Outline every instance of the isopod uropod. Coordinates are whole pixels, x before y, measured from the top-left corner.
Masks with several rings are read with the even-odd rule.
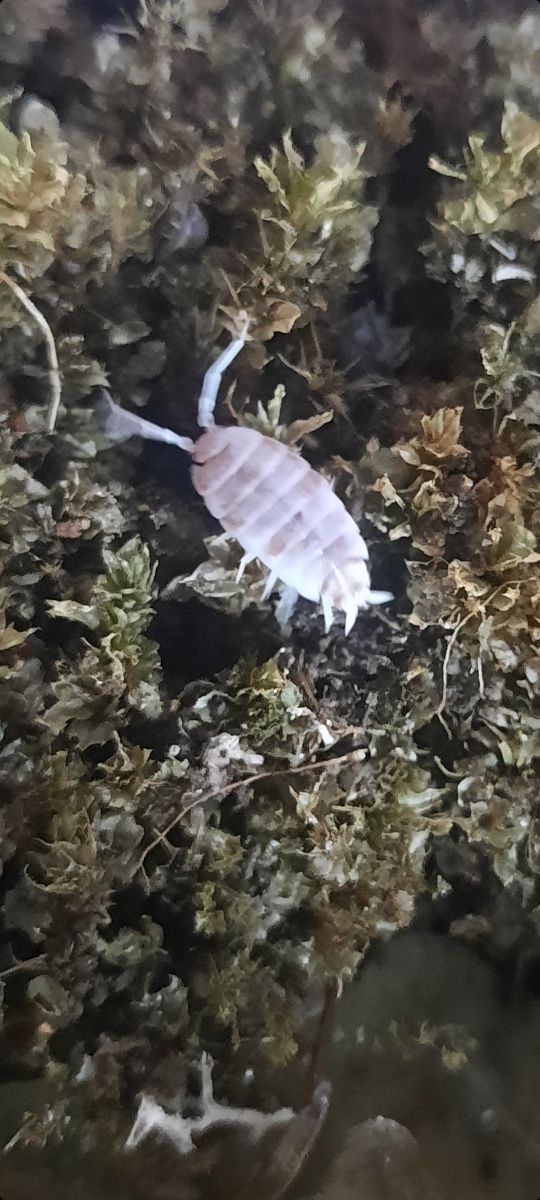
[[[327,632],[333,622],[333,609],[345,612],[345,634],[349,633],[360,609],[391,600],[391,592],[371,591],[367,547],[355,523],[327,480],[309,465],[299,452],[251,428],[215,425],[213,413],[223,373],[244,346],[246,330],[223,351],[205,375],[198,405],[198,424],[204,430],[196,442],[122,410],[105,392],[102,412],[108,434],[120,440],[134,435],[174,444],[193,456],[192,481],[210,513],[219,520],[224,530],[239,542],[244,553],[237,575],[239,581],[247,564],[257,558],[269,571],[264,594],[267,598],[278,579],[297,595],[322,604]]]

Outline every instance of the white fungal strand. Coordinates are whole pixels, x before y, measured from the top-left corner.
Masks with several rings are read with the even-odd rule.
[[[269,569],[270,573],[306,599],[323,604],[327,628],[331,624],[333,608],[346,612],[346,632],[353,626],[359,609],[391,598],[390,593],[371,593],[367,563],[367,547],[356,525],[326,479],[311,468],[301,456],[286,445],[248,428],[211,426],[201,437],[195,447],[192,474],[194,485],[209,510],[244,549],[247,561],[256,557]]]
[[[189,1154],[195,1147],[193,1136],[199,1136],[215,1126],[231,1125],[244,1128],[255,1141],[263,1137],[269,1128],[290,1124],[295,1116],[293,1109],[283,1108],[271,1113],[266,1113],[250,1108],[237,1108],[216,1101],[214,1097],[212,1077],[213,1060],[204,1053],[201,1059],[201,1093],[199,1103],[200,1112],[198,1116],[184,1117],[181,1112],[169,1114],[154,1100],[146,1095],[142,1097],[136,1118],[125,1144],[125,1149],[132,1150],[152,1132],[172,1143],[181,1155]]]

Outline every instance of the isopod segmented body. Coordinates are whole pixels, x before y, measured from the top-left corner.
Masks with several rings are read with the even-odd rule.
[[[392,599],[391,592],[371,592],[366,545],[354,521],[326,479],[292,448],[251,428],[214,425],[212,415],[222,373],[242,347],[245,339],[238,338],[224,351],[205,376],[199,402],[199,424],[205,428],[196,443],[128,413],[106,398],[106,421],[109,433],[116,438],[139,436],[170,442],[193,454],[192,479],[209,512],[219,520],[226,533],[235,537],[244,551],[238,579],[249,562],[256,558],[270,570],[264,595],[268,595],[278,580],[306,599],[323,604],[326,630],[332,625],[333,609],[345,611],[345,632],[349,633],[360,609]]]
[[[327,625],[331,624],[332,608],[345,610],[347,632],[355,620],[358,609],[371,601],[366,545],[355,523],[325,478],[310,467],[303,457],[282,443],[249,428],[211,426],[199,439],[194,448],[193,482],[211,514],[218,519],[226,532],[234,536],[244,550],[243,566],[256,557],[270,570],[267,594],[278,579],[308,600],[322,603]]]

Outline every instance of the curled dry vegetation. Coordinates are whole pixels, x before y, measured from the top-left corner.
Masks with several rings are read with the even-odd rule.
[[[419,893],[442,883],[425,861],[430,842],[481,844],[489,872],[519,891],[525,911],[537,919],[540,597],[538,536],[540,439],[538,268],[540,124],[526,106],[537,85],[534,56],[522,57],[517,28],[483,17],[460,77],[459,96],[472,131],[462,153],[446,134],[426,80],[417,88],[414,59],[386,72],[368,64],[346,16],[319,0],[300,0],[294,24],[281,0],[268,5],[150,1],[109,27],[94,27],[79,5],[6,3],[0,11],[5,88],[0,131],[0,269],[20,285],[51,326],[58,354],[63,395],[55,431],[45,433],[49,380],[41,329],[7,286],[0,288],[1,395],[0,474],[0,721],[3,1045],[15,1072],[29,1063],[56,1083],[59,1098],[44,1124],[32,1119],[22,1134],[35,1142],[74,1117],[122,1107],[142,1087],[166,1094],[180,1053],[190,1063],[207,1047],[226,1068],[231,1047],[246,1065],[293,1060],[307,998],[352,977],[370,940],[408,924]],[[93,418],[90,391],[106,383],[126,403],[193,434],[197,383],[216,343],[237,327],[242,309],[252,316],[252,341],[238,364],[235,404],[246,421],[290,440],[306,437],[308,456],[329,475],[368,536],[376,577],[397,592],[393,609],[361,618],[347,642],[339,628],[324,637],[319,617],[302,604],[279,630],[256,563],[236,585],[234,550],[219,541],[188,487],[185,467],[171,450],[105,446]],[[444,285],[450,329],[427,327],[411,299],[417,289]],[[415,201],[397,203],[395,183],[409,148],[423,157]],[[29,60],[53,107],[23,93],[16,68]],[[425,368],[426,338],[444,349],[449,367]],[[426,20],[422,36],[441,55],[441,30]],[[376,319],[366,280],[387,306]],[[492,46],[489,86],[480,40]],[[507,76],[508,53],[516,45],[515,73]],[[27,1012],[24,1038],[11,1032]],[[421,107],[431,133],[414,123]]]

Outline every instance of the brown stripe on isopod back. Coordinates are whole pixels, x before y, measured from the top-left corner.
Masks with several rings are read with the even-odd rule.
[[[358,557],[358,530],[353,531],[347,530],[343,533],[343,527],[336,527],[335,536],[333,540],[324,546],[324,553],[328,560],[334,563],[341,569],[344,563],[350,559]]]
[[[273,449],[262,454],[252,454],[242,465],[241,469],[228,479],[224,487],[210,496],[207,501],[209,510],[224,523],[231,521],[236,528],[243,523],[249,513],[253,512],[253,506],[259,496],[261,505],[265,507],[267,502],[264,498],[266,489],[275,496],[275,484],[280,458]]]
[[[295,526],[295,533],[287,547],[288,553],[292,552],[303,555],[314,556],[321,553],[323,548],[320,533],[321,528],[327,521],[328,517],[332,517],[333,527],[335,529],[336,515],[341,505],[328,485],[322,489],[317,486],[321,481],[321,477],[314,472],[310,470],[310,483],[315,483],[312,496],[305,502],[301,510],[302,516],[301,523]]]
[[[290,556],[291,549],[298,541],[302,534],[304,523],[300,514],[295,514],[291,519],[277,529],[262,545],[262,553],[266,559],[277,559],[281,556],[286,553]],[[298,551],[295,551],[295,557]]]
[[[360,540],[361,546],[365,548],[363,540],[354,521],[337,497],[332,493],[333,501],[326,516],[319,523],[317,529],[318,540],[324,552],[328,553],[336,539],[347,535],[358,552],[358,540]]]
[[[197,491],[203,496],[208,504],[208,498],[222,489],[226,489],[230,479],[241,471],[244,464],[252,458],[252,451],[249,446],[242,448],[239,455],[235,448],[226,444],[218,453],[209,458],[203,463],[194,465],[192,469],[192,478]]]
[[[219,518],[226,528],[241,529],[255,509],[266,509],[273,493],[273,486],[275,479],[275,467],[267,461],[263,464],[250,461],[244,465],[242,471],[236,474],[220,492],[213,495],[210,499],[209,507]]]
[[[251,503],[246,506],[246,519],[242,529],[242,535],[256,538],[260,541],[276,532],[281,526],[302,509],[305,502],[303,496],[303,485],[306,475],[310,470],[308,464],[299,457],[287,464],[287,475],[280,480],[280,489],[277,495],[273,480],[272,486],[261,489],[260,495],[249,499]]]
[[[272,561],[273,568],[278,574],[290,564],[293,558],[307,568],[316,559],[321,557],[323,553],[319,535],[320,518],[321,510],[325,519],[331,509],[334,532],[338,528],[341,505],[328,485],[320,488],[321,478],[308,466],[308,473],[294,492],[290,515],[278,524],[275,508],[271,511],[277,522],[268,521],[268,536],[260,541],[258,554],[266,561]]]

